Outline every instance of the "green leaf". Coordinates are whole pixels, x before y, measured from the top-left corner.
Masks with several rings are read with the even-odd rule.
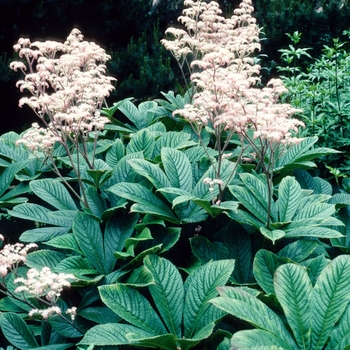
[[[348,280],[350,272],[350,256],[342,255],[335,258],[321,273],[315,285],[311,299],[312,331],[312,348],[316,350],[322,349],[335,325],[345,310],[350,300],[350,285]]]
[[[309,257],[319,244],[317,241],[313,240],[303,240],[299,239],[299,240],[289,244],[282,249],[277,255],[281,258],[287,258],[293,261],[298,262],[299,262]]]
[[[53,315],[55,316],[51,316],[48,320],[49,323],[56,332],[61,335],[68,338],[79,338],[83,336],[83,331],[79,330],[79,325],[76,319],[75,323],[74,321],[74,326],[62,318],[57,315]]]
[[[125,153],[124,145],[120,138],[116,139],[112,145],[108,150],[106,154],[106,162],[110,167],[114,167],[118,162],[120,159],[124,157]]]
[[[331,333],[329,342],[327,348],[326,346],[326,350],[342,350],[347,349],[350,344],[350,305],[349,303],[346,309],[341,317],[337,326],[333,329]]]
[[[71,196],[65,186],[60,182],[56,180],[50,179],[42,179],[38,180],[34,180],[30,182],[30,187],[33,192],[40,198],[54,207],[59,210],[77,210],[77,207],[74,202]]]
[[[166,334],[167,332],[163,324],[154,310],[146,298],[139,292],[135,288],[120,284],[113,285],[103,286],[98,287],[102,301],[113,311],[119,316],[136,327],[139,327],[150,334],[155,335]]]
[[[243,289],[231,287],[220,287],[218,289],[221,296],[221,290],[225,290],[230,289],[230,297],[224,296],[212,299],[210,302],[222,310],[243,320],[250,323],[255,327],[270,332],[289,346],[287,349],[293,350],[297,348],[297,347],[293,339],[287,330],[281,319],[269,308],[261,301],[251,294]]]
[[[312,291],[312,285],[305,268],[294,264],[285,264],[277,268],[274,277],[274,286],[276,295],[283,309],[289,325],[291,328],[299,348],[304,349],[309,349],[310,343],[310,330],[311,326],[310,309],[310,299]]]
[[[196,258],[203,264],[208,263],[211,259],[215,261],[228,258],[228,250],[224,244],[220,242],[212,242],[203,236],[197,236],[190,239],[191,249]]]
[[[301,188],[299,184],[293,177],[287,176],[281,182],[279,186],[278,193],[278,198],[279,218],[280,222],[287,222],[292,220],[295,213],[298,208],[301,197]]]
[[[121,319],[120,317],[115,314],[112,310],[107,307],[88,307],[78,311],[78,315],[84,318],[97,323],[99,324],[114,323],[118,323]]]
[[[33,229],[25,231],[24,231],[20,237],[20,241],[23,242],[44,242],[54,238],[65,234],[69,232],[70,228],[71,227],[41,227],[39,228]]]
[[[319,276],[325,267],[328,265],[329,261],[326,259],[324,254],[320,255],[315,258],[308,259],[300,263],[307,268],[307,270],[309,277],[312,282],[314,286]]]
[[[76,239],[81,249],[89,260],[98,271],[102,274],[107,274],[105,263],[105,259],[103,247],[103,243],[102,234],[98,221],[89,215],[81,212],[78,212],[74,220],[73,225],[73,232]]]
[[[48,245],[56,248],[73,250],[79,253],[80,254],[82,253],[75,238],[73,234],[69,233],[54,238],[46,242],[45,241],[45,245]]]
[[[101,218],[102,214],[107,210],[107,206],[105,201],[102,197],[98,192],[97,188],[93,186],[89,186],[86,191],[86,198],[90,209],[92,214],[98,218]]]
[[[282,230],[268,230],[268,229],[264,227],[260,227],[260,231],[265,237],[269,239],[275,244],[275,241],[284,237],[287,234]]]
[[[183,152],[170,148],[162,148],[161,153],[162,161],[164,168],[166,174],[171,184],[171,186],[182,189],[186,191],[191,192],[193,179],[192,178],[192,170],[191,165],[188,158]]]
[[[60,262],[66,257],[64,253],[59,252],[51,250],[39,250],[28,254],[26,258],[26,263],[29,267],[34,268],[41,270],[42,268],[46,266],[52,268],[50,269],[54,269],[59,262]]]
[[[174,265],[167,260],[154,255],[147,255],[144,261],[145,266],[151,273],[155,283],[148,286],[148,287],[159,312],[169,332],[181,339],[182,307],[184,303],[184,291],[183,282],[180,273]]]
[[[25,203],[16,206],[11,210],[7,210],[8,214],[14,217],[37,222],[54,225],[65,227],[70,227],[73,221],[69,218],[56,218],[50,215],[52,212],[51,210],[39,205],[31,203]]]
[[[133,342],[129,339],[129,335],[135,335],[141,338],[142,337],[146,338],[152,336],[154,332],[147,332],[140,328],[131,325],[118,323],[114,323],[110,324],[98,325],[93,327],[87,331],[83,338],[78,344],[79,345],[111,346],[114,346],[130,344]]]
[[[183,132],[169,131],[163,135],[158,139],[157,140],[155,146],[155,154],[157,155],[161,154],[161,150],[166,147],[174,149],[181,149],[196,145],[196,143],[190,140],[191,135],[187,133]]]
[[[197,326],[206,310],[209,306],[208,302],[217,295],[217,287],[225,285],[232,273],[234,268],[234,260],[221,260],[219,261],[210,262],[202,266],[191,274],[190,274],[185,283],[184,327],[184,336],[187,338],[191,338],[198,331]]]
[[[3,313],[0,318],[1,329],[4,335],[9,342],[21,350],[24,349],[30,349],[34,347],[38,347],[38,343],[26,324],[17,314],[13,313]]]
[[[121,197],[128,199],[128,200],[136,202],[130,209],[134,212],[138,212],[142,213],[155,215],[160,217],[168,221],[175,223],[179,223],[179,221],[171,210],[167,206],[167,205],[145,187],[139,184],[135,183],[118,183],[107,190]]]
[[[275,335],[265,330],[258,329],[256,330],[246,330],[240,331],[235,333],[231,339],[231,345],[235,348],[245,350],[294,350],[291,346],[279,338]]]
[[[256,253],[253,264],[253,269],[254,277],[266,294],[275,294],[273,282],[273,277],[275,272],[278,267],[284,263],[284,261],[278,257],[278,256],[271,252],[263,249],[261,249]]]
[[[131,140],[127,146],[126,150],[128,154],[137,152],[142,151],[145,158],[150,159],[152,158],[153,153],[155,144],[155,140],[151,132],[146,129],[143,129],[132,135]]]

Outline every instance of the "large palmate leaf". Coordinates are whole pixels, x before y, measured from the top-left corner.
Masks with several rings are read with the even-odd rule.
[[[279,187],[278,191],[279,221],[282,222],[287,222],[292,220],[294,215],[298,208],[300,199],[302,198],[301,192],[301,188],[297,181],[295,181],[292,177],[286,176],[282,181]]]

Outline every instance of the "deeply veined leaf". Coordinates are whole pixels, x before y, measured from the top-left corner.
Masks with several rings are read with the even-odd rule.
[[[293,219],[293,220],[297,220],[309,218],[313,218],[322,217],[322,218],[333,215],[335,213],[336,209],[335,210],[335,205],[326,203],[312,203],[314,204],[303,208],[299,211],[298,212]]]
[[[76,320],[74,323],[74,326],[68,322],[63,318],[62,318],[57,315],[55,315],[50,317],[48,321],[54,330],[59,334],[67,338],[79,338],[83,336],[83,331],[79,330],[79,326],[81,326],[80,321]]]
[[[308,227],[292,229],[288,229],[288,227],[284,228],[285,233],[285,237],[291,237],[289,238],[300,237],[309,237],[330,238],[338,238],[342,237],[342,234],[338,231],[330,228],[320,227]]]
[[[146,129],[143,129],[137,132],[138,133],[133,134],[131,140],[127,146],[126,150],[128,154],[133,153],[135,153],[141,151],[143,152],[144,157],[150,159],[152,156],[155,144],[155,140],[151,132]]]
[[[269,308],[265,304],[250,293],[240,288],[228,287],[223,287],[223,289],[231,289],[230,293],[230,297],[224,296],[212,299],[210,302],[222,310],[252,324],[255,327],[270,332],[287,344],[290,350],[298,348],[297,347],[293,339],[287,330],[282,320]],[[220,293],[220,288],[218,288]]]
[[[65,234],[68,233],[71,227],[42,227],[34,229],[24,231],[20,237],[20,241],[23,242],[44,242],[54,238]]]
[[[92,214],[98,218],[101,218],[102,214],[107,210],[107,206],[105,201],[102,197],[98,192],[97,188],[94,186],[89,186],[86,191],[85,193],[89,208],[90,209]]]
[[[243,174],[239,174],[240,178],[243,183],[249,190],[252,195],[261,203],[263,207],[267,210],[268,206],[268,196],[269,196],[266,182],[266,178],[265,181],[258,176],[248,173],[241,173]]]
[[[231,349],[256,350],[293,350],[290,345],[285,342],[272,333],[261,329],[254,330],[245,330],[234,333],[233,337],[231,339]]]
[[[120,159],[124,157],[125,153],[125,150],[123,142],[119,138],[115,140],[111,147],[110,147],[106,153],[106,162],[109,166],[113,167],[117,164]]]
[[[155,283],[148,286],[148,287],[159,312],[169,332],[181,339],[182,309],[184,301],[184,291],[183,282],[180,273],[174,265],[167,260],[154,255],[149,255],[144,259],[144,264],[151,273]]]
[[[326,259],[324,254],[321,254],[315,258],[311,258],[303,261],[300,263],[307,268],[307,270],[310,280],[314,286],[319,276],[323,270],[328,264],[329,260]]]
[[[347,349],[347,348],[350,344],[350,305],[349,303],[346,309],[341,317],[337,326],[333,329],[331,333],[329,342],[327,348],[326,346],[326,350],[342,350]]]
[[[158,164],[154,164],[147,161],[143,159],[132,159],[134,160],[129,160],[129,163],[134,170],[140,175],[145,177],[154,185],[156,189],[159,189],[165,187],[169,187],[171,186],[170,182],[163,171],[160,168]]]
[[[225,247],[227,247],[229,255],[228,257],[235,260],[235,265],[234,269],[233,276],[236,282],[241,283],[245,283],[249,282],[251,273],[252,263],[252,246],[251,242],[250,237],[238,224],[236,228],[235,226],[233,232],[227,232],[224,239],[224,243]]]
[[[100,273],[101,274],[105,274],[109,272],[106,270],[102,234],[98,221],[91,216],[82,212],[78,212],[74,220],[73,225],[73,232],[76,239],[81,249],[89,260]]]
[[[0,196],[4,194],[4,193],[10,186],[16,174],[28,164],[30,162],[27,160],[23,161],[21,161],[13,163],[6,168],[2,173],[0,176]],[[0,145],[2,144],[0,141]]]
[[[294,264],[285,264],[277,268],[274,277],[274,287],[276,295],[284,311],[288,323],[292,330],[299,348],[304,349],[309,349],[310,343],[311,320],[310,309],[310,299],[312,291],[312,285],[305,268]]]
[[[192,187],[192,169],[189,160],[185,154],[181,151],[170,148],[162,148],[161,153],[162,161],[164,168],[166,174],[172,186],[175,187],[180,188],[186,191],[191,191]]]
[[[120,284],[116,284],[114,285],[100,286],[99,290],[102,301],[113,311],[119,316],[131,324],[142,329],[150,334],[155,335],[166,334],[167,332],[159,317],[146,298],[139,292],[135,288]]]
[[[192,141],[190,141],[190,134],[183,132],[170,131],[161,136],[156,142],[155,147],[155,154],[157,155],[161,154],[161,150],[166,147],[174,149],[182,149],[187,147],[196,145],[196,143]]]
[[[217,287],[225,285],[233,271],[234,267],[234,260],[220,260],[218,261],[210,262],[202,266],[191,274],[190,274],[185,283],[185,294],[184,317],[184,336],[187,338],[191,338],[196,332],[198,323],[199,323],[202,316],[209,306],[208,302],[217,295]]]
[[[32,268],[36,268],[36,269],[40,270],[44,267],[49,267],[53,270],[57,265],[57,264],[63,260],[66,256],[64,253],[56,251],[50,250],[44,250],[42,249],[28,254],[26,258],[26,265]]]
[[[299,184],[293,177],[287,176],[281,182],[279,186],[278,193],[278,198],[279,218],[280,222],[287,222],[292,220],[295,213],[298,208],[301,197],[301,188]]]
[[[268,230],[268,229],[264,227],[260,227],[260,231],[265,237],[269,239],[275,244],[275,241],[284,237],[287,234],[282,230]]]
[[[142,213],[155,215],[174,223],[179,223],[179,221],[171,210],[167,206],[164,202],[142,185],[135,183],[118,183],[107,190],[119,196],[135,202],[139,205],[132,205],[132,211]]]
[[[275,294],[273,282],[273,277],[275,272],[278,267],[285,262],[276,255],[268,250],[261,249],[256,253],[253,264],[253,269],[254,277],[266,294]]]
[[[21,350],[28,349],[39,346],[35,338],[24,321],[17,314],[13,313],[3,313],[0,317],[0,321],[1,329],[4,335],[9,342]]]
[[[316,283],[311,297],[312,333],[312,347],[314,350],[318,350],[322,349],[335,325],[345,310],[350,300],[350,286],[349,282],[350,268],[350,256],[342,255],[335,258],[321,273]]]
[[[268,218],[267,217],[267,210],[264,205],[262,205],[258,199],[256,199],[254,195],[246,188],[241,186],[235,185],[230,185],[232,186],[228,186],[229,190],[246,209],[259,220],[264,223],[266,223]]]
[[[16,206],[11,210],[6,211],[12,216],[27,220],[36,221],[42,223],[60,226],[65,227],[70,227],[72,222],[71,218],[57,218],[50,215],[52,212],[51,210],[37,204],[29,203],[25,203]]]
[[[78,312],[79,316],[84,317],[84,318],[97,323],[100,324],[112,323],[116,323],[120,321],[121,319],[120,317],[115,314],[112,310],[107,307],[87,307],[82,309]]]
[[[282,249],[277,255],[281,258],[287,258],[293,261],[298,262],[299,262],[309,257],[319,244],[317,241],[313,240],[303,240],[299,239],[299,240],[289,244]]]
[[[203,264],[208,262],[212,260],[216,261],[217,260],[227,259],[229,254],[228,250],[225,245],[221,242],[213,242],[209,240],[203,236],[197,236],[190,239],[191,249],[196,258]]]
[[[73,250],[79,253],[82,253],[75,238],[73,234],[69,233],[69,234],[62,235],[54,238],[46,242],[45,243],[45,244],[56,248]]]

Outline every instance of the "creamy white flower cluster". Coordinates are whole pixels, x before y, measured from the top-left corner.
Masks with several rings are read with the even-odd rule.
[[[0,252],[0,277],[5,277],[10,270],[16,271],[17,267],[22,263],[26,263],[26,257],[29,250],[37,248],[37,246],[35,243],[31,243],[25,246],[24,244],[20,243],[13,244],[15,245],[9,244],[5,245]]]
[[[92,42],[84,41],[81,32],[74,28],[64,43],[54,41],[36,42],[31,43],[30,39],[20,39],[14,48],[25,62],[12,62],[9,67],[16,71],[20,69],[24,75],[24,79],[16,82],[21,91],[28,90],[32,96],[20,98],[19,106],[26,104],[35,111],[45,128],[39,128],[36,124],[28,135],[20,141],[33,150],[35,145],[39,150],[46,150],[56,142],[61,140],[65,142],[67,138],[85,135],[89,132],[103,129],[105,123],[110,121],[106,118],[101,116],[99,111],[105,99],[115,87],[111,84],[116,78],[106,76],[106,69],[105,62],[110,58],[101,47]],[[33,138],[41,140],[32,142]]]
[[[251,0],[243,0],[230,19],[224,18],[217,2],[206,3],[201,1],[186,0],[185,5],[189,7],[183,11],[183,16],[178,17],[187,30],[171,28],[167,31],[173,35],[174,40],[162,40],[163,45],[171,51],[176,58],[182,62],[188,57],[192,58],[191,69],[191,80],[196,89],[192,104],[186,105],[182,110],[176,110],[173,114],[181,115],[200,130],[204,126],[208,125],[216,130],[217,138],[225,129],[244,137],[252,131],[253,137],[273,143],[295,143],[301,140],[292,136],[294,132],[298,132],[298,127],[305,125],[300,121],[290,117],[300,111],[287,104],[280,104],[278,100],[281,94],[286,91],[281,80],[273,78],[264,89],[256,88],[261,68],[251,56],[256,50],[260,50],[259,31],[256,21],[252,16],[253,9]]]

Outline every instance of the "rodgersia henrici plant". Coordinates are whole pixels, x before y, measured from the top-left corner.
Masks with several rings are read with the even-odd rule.
[[[105,63],[109,56],[96,44],[84,41],[79,30],[73,30],[65,42],[37,42],[21,39],[15,47],[22,61],[12,63],[10,68],[23,71],[24,77],[17,86],[29,95],[20,99],[20,105],[28,104],[39,117],[39,122],[21,136],[11,132],[0,137],[0,205],[9,217],[36,223],[19,237],[20,244],[4,232],[6,243],[0,252],[0,328],[0,346],[12,345],[20,349],[69,349],[89,350],[124,346],[173,350],[198,349],[322,349],[342,349],[348,345],[349,313],[346,279],[350,268],[349,259],[342,257],[329,264],[330,259],[350,249],[348,224],[350,196],[341,189],[334,196],[332,187],[327,181],[310,175],[306,170],[315,167],[314,159],[337,151],[317,147],[317,137],[298,138],[301,121],[292,117],[298,110],[281,98],[287,95],[282,80],[272,79],[264,88],[259,77],[261,68],[254,55],[260,50],[259,29],[252,15],[252,0],[244,0],[230,18],[225,18],[216,2],[184,0],[185,9],[179,19],[183,28],[167,29],[174,40],[162,40],[178,61],[190,89],[182,97],[171,91],[163,94],[166,100],[146,101],[137,105],[128,98],[103,109],[104,100],[113,88],[114,78],[106,76]],[[245,331],[245,321],[259,329]],[[118,113],[124,114],[125,123],[118,119]]]
[[[60,177],[60,172],[55,165],[52,155],[55,145],[60,144],[65,150],[78,177],[80,170],[76,168],[79,163],[79,157],[83,158],[89,168],[94,170],[94,151],[90,149],[88,144],[92,138],[94,149],[100,131],[104,128],[105,123],[109,122],[108,118],[101,116],[100,111],[107,97],[114,88],[112,84],[115,78],[106,76],[106,61],[110,58],[101,47],[92,42],[84,41],[81,32],[74,28],[64,43],[52,41],[41,42],[37,41],[32,43],[29,39],[20,39],[14,47],[24,61],[11,62],[10,67],[16,71],[20,69],[24,75],[24,79],[18,81],[17,85],[22,92],[29,91],[32,96],[20,98],[19,106],[28,105],[40,119],[40,125],[35,122],[17,143],[23,144],[33,152],[41,151],[50,161],[50,165]],[[83,196],[83,203],[87,206],[83,186],[80,186]]]

